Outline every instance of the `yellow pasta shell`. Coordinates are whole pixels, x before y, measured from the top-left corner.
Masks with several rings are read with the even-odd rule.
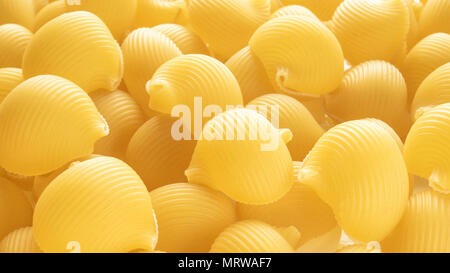
[[[186,5],[185,0],[138,0],[138,7],[136,16],[133,28],[147,27],[151,27],[162,24],[171,23],[182,24],[186,23]]]
[[[320,20],[325,21],[330,20],[332,17],[334,13],[337,8],[344,0],[281,0],[281,2],[285,5],[298,5],[303,6],[307,8],[313,12]]]
[[[303,160],[304,158],[312,148],[316,142],[324,132],[321,126],[316,121],[307,108],[304,107],[302,103],[293,98],[286,95],[278,94],[269,94],[256,98],[247,105],[247,108],[254,110],[266,117],[273,122],[275,117],[277,116],[279,128],[287,128],[291,130],[293,137],[291,141],[287,145],[293,160]]]
[[[39,253],[41,252],[35,241],[33,234],[33,227],[25,227],[16,230],[12,232],[0,241],[0,253]]]
[[[125,69],[124,74],[124,80],[129,92],[149,117],[155,114],[148,108],[149,98],[146,92],[145,87],[148,80],[152,77],[154,73],[161,65],[169,60],[182,54],[174,42],[165,35],[157,31],[146,28],[141,28],[132,32],[123,42],[122,47],[124,58]]]
[[[408,4],[409,16],[409,22],[410,26],[409,27],[409,31],[407,35],[407,42],[406,40],[407,45],[407,49],[406,51],[410,50],[417,42],[419,38],[419,26],[418,22],[419,18],[416,15],[415,11],[414,6],[416,2],[415,0],[406,0],[407,6]]]
[[[96,15],[107,25],[114,37],[118,40],[122,39],[124,32],[131,27],[135,19],[138,5],[138,0],[83,0],[78,4],[73,5],[69,4],[74,0],[65,0],[68,11],[88,11]]]
[[[200,38],[193,32],[189,29],[183,26],[175,24],[162,24],[151,28],[164,34],[170,38],[184,54],[202,54],[209,55],[209,50]]]
[[[51,74],[60,76],[72,81],[88,92],[94,91],[98,89],[115,90],[121,81],[123,72],[123,62],[120,48],[114,39],[106,26],[98,17],[91,13],[83,11],[76,11],[63,14],[48,22],[36,32],[25,52],[23,63],[23,71],[25,78],[30,78],[37,75]]]
[[[347,245],[340,248],[335,252],[338,253],[381,253],[381,251],[379,243],[373,242],[374,243],[362,244],[360,243],[352,245]]]
[[[380,60],[391,61],[399,50],[406,39],[409,29],[409,11],[406,3],[402,0],[386,0],[382,1],[362,0],[346,0],[337,9],[332,18],[332,29],[341,44],[345,57],[351,64],[355,65],[370,60]]]
[[[214,191],[202,186],[185,183],[177,183],[168,185],[155,189],[150,194],[158,223],[158,241],[157,248],[169,252],[199,252],[201,253],[208,252],[216,237],[227,227],[235,222],[236,216],[234,203],[224,195],[218,192]]]
[[[253,99],[259,96],[270,93],[273,89],[267,74],[263,65],[260,61],[250,49],[248,46],[242,49],[233,55],[225,64],[235,76],[239,83],[243,97],[244,103],[248,103]]]
[[[438,68],[428,75],[418,88],[411,106],[411,115],[413,120],[415,120],[421,116],[424,112],[437,105],[445,103],[450,102],[450,61]]]
[[[400,150],[397,141],[392,137],[392,133],[384,128],[389,125],[379,126],[379,122],[368,119],[345,122],[331,129],[321,137],[305,160],[303,167],[299,170],[298,181],[313,188],[319,196],[323,200],[332,208],[339,224],[348,235],[357,240],[365,242],[382,240],[393,230],[400,219],[407,204],[409,189],[408,173]]]
[[[131,139],[128,146],[126,156],[127,162],[141,177],[149,190],[152,190],[171,183],[186,181],[186,177],[183,173],[188,167],[197,141],[185,140],[176,141],[172,136],[171,131],[172,125],[177,121],[169,116],[158,115],[152,118],[141,126],[136,132]]]
[[[20,25],[32,30],[33,28],[35,13],[33,0],[0,0],[0,25],[9,23],[16,24]]]
[[[118,90],[111,92],[104,90],[99,90],[91,94],[92,99],[101,115],[104,117],[109,126],[110,134],[96,142],[94,150],[94,153],[98,154],[111,156],[125,160],[125,157],[127,146],[131,138],[136,131],[146,120],[145,114],[131,96],[124,91]]]
[[[266,204],[276,201],[289,191],[292,186],[292,160],[286,145],[292,137],[292,133],[287,129],[277,129],[266,119],[255,111],[244,109],[234,109],[218,115],[213,118],[204,126],[201,140],[197,144],[189,167],[186,173],[189,182],[202,184],[223,192],[234,200],[247,204]]]
[[[264,65],[271,81],[274,87],[278,91],[289,92],[295,94],[301,93],[311,95],[318,95],[328,93],[334,90],[339,84],[342,78],[344,70],[344,60],[341,48],[337,40],[330,30],[317,20],[308,17],[291,15],[272,19],[260,27],[253,35],[249,43],[251,49]]]
[[[255,219],[263,221],[274,226],[295,226],[301,233],[300,246],[319,237],[325,236],[331,231],[338,226],[333,213],[330,207],[321,200],[312,189],[299,183],[295,183],[291,190],[278,201],[271,204],[258,206],[248,205],[237,203],[238,218],[242,220],[251,219]],[[324,249],[332,251],[336,250],[340,239],[340,229],[339,232],[333,233],[335,235],[328,239],[328,244],[320,246]],[[297,179],[298,172],[301,167],[301,162],[294,162],[294,180]]]
[[[33,212],[31,205],[26,196],[24,192],[18,187],[8,180],[4,178],[0,177],[0,241],[11,232],[19,228],[29,226],[31,225]]]
[[[22,64],[23,56],[26,48],[29,44],[33,36],[33,34],[26,28],[22,26],[15,24],[5,24],[0,26],[0,68],[7,67],[14,67],[21,68]]]
[[[271,12],[274,12],[279,9],[282,5],[282,4],[280,0],[273,0],[269,1],[271,2]]]
[[[389,253],[395,252],[424,253],[435,253],[439,252],[446,253],[450,252],[450,196],[438,193],[434,191],[428,190],[414,195],[409,201],[408,206],[402,219],[396,228],[381,244],[383,251]]]
[[[289,253],[293,252],[293,248],[285,238],[273,227],[263,222],[255,220],[247,220],[245,221],[241,221],[234,224],[225,229],[216,239],[213,244],[210,251],[212,253]]]
[[[20,84],[23,80],[22,70],[19,68],[0,68],[0,105],[4,99],[18,84]]]
[[[420,21],[419,26],[420,30],[420,38],[423,38],[433,33],[443,32],[444,33],[450,33],[450,24],[447,19],[450,18],[450,2],[447,0],[428,0],[422,9],[420,17]]]
[[[149,107],[153,110],[163,113],[170,114],[174,106],[179,105],[187,105],[192,113],[194,108],[194,100],[197,96],[202,99],[202,103],[205,107],[209,105],[217,105],[224,109],[229,105],[243,105],[242,94],[238,82],[232,73],[224,64],[217,60],[206,55],[196,54],[177,56],[160,66],[146,86],[147,92],[150,96]]]
[[[98,157],[80,163],[76,163],[57,177],[46,189],[37,202],[33,219],[34,232],[37,243],[44,252],[69,252],[70,243],[75,242],[79,247],[81,252],[128,252],[135,249],[154,249],[157,239],[157,229],[150,197],[144,184],[139,177],[130,167],[120,160],[109,157]]]
[[[320,124],[323,129],[327,130],[334,126],[335,125],[335,121],[327,114],[323,97],[317,98],[302,98],[296,97],[296,99],[300,101],[309,111],[314,117],[319,124]]]
[[[67,11],[65,0],[57,0],[49,4],[41,9],[37,14],[35,19],[34,30],[37,31],[46,23],[51,20],[61,15]]]
[[[404,62],[401,67],[401,70],[405,78],[407,84],[409,103],[413,100],[417,89],[425,78],[432,72],[439,67],[450,61],[450,35],[445,33],[436,33],[428,36],[416,44],[409,52]]]
[[[450,103],[446,103],[435,107],[423,114],[413,125],[406,139],[404,155],[408,168],[409,172],[418,176],[429,179],[430,186],[434,189],[446,193],[450,193],[450,161],[448,156],[450,153]]]
[[[6,98],[0,106],[0,165],[10,172],[23,175],[30,176],[45,174],[50,172],[77,158],[92,154],[94,142],[109,133],[108,127],[106,123],[98,112],[93,102],[83,90],[71,82],[57,76],[43,75],[26,80],[14,89]]]
[[[44,7],[48,4],[49,4],[49,0],[33,0],[34,10],[36,14]]]
[[[300,16],[305,16],[314,19],[320,20],[314,13],[307,8],[303,6],[297,5],[290,5],[282,7],[275,12],[271,15],[271,19],[280,17],[285,16],[295,15]]]
[[[215,54],[218,59],[225,61],[239,50],[246,46],[254,31],[270,17],[270,0],[232,0],[228,1],[212,0],[187,0],[187,9],[190,23],[195,32],[199,34]]]

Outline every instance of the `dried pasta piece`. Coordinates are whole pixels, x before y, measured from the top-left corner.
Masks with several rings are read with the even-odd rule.
[[[292,159],[286,145],[293,136],[289,129],[277,129],[265,118],[255,111],[246,109],[234,109],[218,115],[213,118],[204,126],[202,135],[196,146],[189,168],[185,171],[190,183],[202,184],[221,191],[234,200],[246,204],[262,205],[270,203],[279,199],[291,189],[293,183],[292,178]]]
[[[292,253],[293,249],[287,240],[273,227],[263,222],[255,220],[248,220],[244,221],[241,221],[234,224],[225,229],[216,239],[213,244],[210,251],[212,253]]]
[[[96,157],[73,165],[57,177],[44,191],[36,205],[33,220],[34,235],[39,246],[45,252],[69,252],[72,246],[77,246],[79,251],[84,253],[97,252],[127,252],[137,249],[154,249],[157,239],[157,228],[150,197],[144,184],[137,174],[130,167],[120,160],[109,157]]]
[[[49,5],[49,0],[33,0],[34,10],[36,15],[42,8],[44,8],[48,3]]]
[[[0,68],[0,106],[2,102],[6,97],[16,86],[20,84],[23,80],[22,70],[19,68]]]
[[[447,0],[428,0],[422,9],[420,16],[419,27],[419,33],[421,39],[431,34],[441,32],[446,33],[450,33],[450,25],[447,18],[450,18],[450,2]]]
[[[298,178],[300,182],[309,186],[332,208],[338,223],[348,235],[357,240],[365,242],[382,240],[393,230],[399,221],[407,205],[409,190],[408,172],[397,142],[386,128],[387,125],[381,126],[371,119],[345,122],[331,129],[321,137],[305,160],[303,166],[299,171]]]
[[[231,200],[221,193],[200,185],[196,185],[185,183],[177,183],[164,186],[151,191],[150,194],[154,208],[158,225],[158,242],[156,247],[165,251],[178,253],[185,252],[203,253],[208,252],[216,237],[227,227],[235,222],[236,218],[235,205]]]
[[[303,6],[297,5],[289,5],[287,6],[282,7],[275,12],[271,15],[271,19],[280,17],[285,16],[295,15],[298,16],[304,16],[309,17],[313,19],[317,19],[319,21],[321,20],[311,11],[307,8]]]
[[[162,24],[170,23],[183,24],[187,23],[186,10],[185,12],[186,6],[185,0],[138,0],[138,7],[136,16],[133,28],[150,27],[156,26]]]
[[[209,55],[209,50],[200,38],[194,32],[187,28],[183,26],[175,24],[162,24],[151,28],[164,34],[170,38],[177,46],[181,50],[183,54],[202,54]]]
[[[357,244],[343,246],[336,251],[336,253],[381,253],[380,243],[376,242],[370,242],[366,244],[359,243]]]
[[[250,48],[253,52],[261,61],[264,65],[274,88],[278,91],[299,95],[299,93],[309,96],[316,96],[331,92],[338,86],[342,78],[344,71],[344,60],[341,48],[336,38],[329,29],[316,19],[312,19],[308,17],[291,15],[273,19],[262,25],[253,35],[249,42]]]
[[[281,2],[285,5],[298,5],[303,6],[307,8],[313,12],[320,20],[325,21],[330,20],[332,17],[335,11],[338,7],[344,0],[281,0]]]
[[[408,206],[404,214],[402,219],[396,228],[381,244],[383,251],[387,253],[396,253],[400,252],[405,253],[446,253],[450,252],[450,196],[429,190],[415,194],[409,201]]]
[[[271,0],[271,12],[274,12],[279,9],[283,5],[280,0]]]
[[[61,15],[66,12],[67,12],[67,8],[65,3],[64,1],[66,0],[58,0],[51,3],[50,3],[39,11],[36,16],[35,21],[34,28],[35,32],[39,30],[42,26],[51,20]]]
[[[115,90],[121,81],[123,72],[123,63],[121,51],[119,46],[104,23],[98,17],[91,13],[84,11],[77,11],[63,14],[53,19],[47,23],[36,32],[25,52],[23,63],[23,71],[25,79],[38,75],[50,74],[60,76],[72,81],[88,92],[94,91],[98,89]]]
[[[0,165],[10,172],[27,176],[42,175],[50,172],[77,158],[92,154],[94,142],[109,133],[108,126],[87,94],[80,87],[69,81],[54,75],[44,75],[31,78],[18,85],[6,98],[0,106]]]
[[[8,67],[12,67],[21,68],[22,64],[23,56],[26,48],[29,44],[33,36],[33,34],[26,28],[20,25],[14,24],[5,24],[0,26],[0,68]]]
[[[17,24],[25,27],[31,30],[33,29],[35,14],[34,5],[33,0],[0,0],[0,25],[7,24]]]
[[[0,242],[0,253],[40,253],[41,251],[35,241],[33,234],[33,227],[24,227],[14,231],[10,233],[4,238]]]

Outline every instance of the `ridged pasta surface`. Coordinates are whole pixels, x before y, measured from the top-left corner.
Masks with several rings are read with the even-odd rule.
[[[95,141],[109,133],[108,126],[87,94],[79,87],[73,83],[57,76],[45,75],[29,79],[18,85],[6,98],[0,106],[0,165],[10,172],[28,176],[41,175],[52,171],[77,158],[91,154]]]
[[[0,68],[7,67],[12,67],[21,68],[22,64],[23,56],[26,48],[29,44],[33,36],[33,34],[26,28],[20,25],[14,24],[5,24],[0,26]]]
[[[39,11],[36,16],[35,21],[34,28],[35,32],[41,28],[44,24],[53,19],[61,15],[67,11],[65,0],[58,0],[51,3],[50,3]]]
[[[0,0],[0,25],[9,23],[21,25],[31,30],[33,29],[35,14],[33,0]]]
[[[49,5],[49,0],[33,0],[34,10],[36,15],[43,7],[45,7],[48,3]]]
[[[336,251],[336,253],[381,253],[381,251],[379,243],[372,243],[364,244],[358,243],[356,244],[343,246]]]
[[[200,252],[204,253],[209,251],[216,237],[227,227],[235,222],[236,218],[235,206],[233,202],[224,195],[220,193],[203,186],[184,183],[177,183],[161,187],[152,191],[150,194],[158,223],[158,235],[159,233],[157,248],[169,252]]]
[[[389,131],[372,120],[371,119],[345,122],[331,129],[321,137],[305,160],[303,167],[299,170],[298,181],[313,188],[319,196],[323,200],[332,208],[339,224],[348,235],[357,240],[365,242],[382,240],[393,230],[399,221],[407,204],[409,189],[408,173],[397,142]]]
[[[164,34],[170,38],[177,46],[181,50],[183,54],[203,54],[208,55],[209,51],[203,41],[192,31],[186,27],[180,25],[174,24],[162,24],[151,28]]]
[[[313,12],[320,20],[325,21],[330,20],[332,17],[334,13],[337,8],[344,0],[281,0],[281,2],[285,5],[298,5],[303,6],[307,8]]]
[[[41,252],[35,241],[33,234],[33,227],[25,227],[16,230],[12,232],[0,241],[0,253],[39,253]]]
[[[428,190],[414,195],[409,201],[408,206],[402,219],[396,228],[381,244],[383,251],[389,253],[405,252],[410,253],[446,253],[450,252],[450,196],[441,194],[434,191]]]
[[[428,36],[429,34],[441,32],[446,33],[450,33],[450,24],[447,19],[450,18],[450,2],[446,0],[429,0],[422,9],[420,17],[419,29],[421,38]]]
[[[249,42],[250,48],[253,52],[261,61],[264,65],[274,88],[278,91],[311,95],[318,95],[328,93],[334,90],[339,84],[342,78],[344,70],[344,60],[341,48],[335,36],[323,24],[316,20],[308,17],[291,15],[272,19],[260,27],[253,35]]]
[[[309,18],[320,20],[314,13],[307,8],[303,6],[297,5],[290,5],[282,7],[275,12],[271,15],[271,19],[280,17],[285,16],[295,15],[298,16],[302,16],[311,17]]]
[[[19,84],[23,81],[22,69],[18,68],[0,68],[0,104],[1,104],[5,97]]]
[[[94,91],[98,89],[115,90],[121,81],[123,72],[123,65],[122,54],[119,46],[104,23],[98,17],[91,13],[83,11],[65,13],[55,18],[48,22],[36,32],[25,52],[23,63],[23,71],[25,79],[38,75],[51,74],[60,76],[72,81],[80,86],[87,92]]]
[[[162,24],[170,23],[183,24],[187,22],[186,13],[186,5],[185,0],[138,0],[138,7],[136,16],[133,28],[147,27],[151,27]]]
[[[118,159],[107,157],[98,157],[80,163],[76,163],[57,177],[42,194],[36,206],[33,221],[34,232],[37,243],[44,252],[69,252],[70,242],[75,242],[83,253],[96,252],[128,252],[135,249],[154,249],[157,239],[157,229],[150,197],[145,186],[137,174],[127,165]]]

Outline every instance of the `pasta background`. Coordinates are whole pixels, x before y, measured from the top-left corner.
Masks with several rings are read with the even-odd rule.
[[[30,42],[32,38],[33,34],[26,28],[20,25],[14,24],[5,24],[0,26],[0,68],[8,67],[12,67],[21,68],[22,64],[23,56],[26,48]]]
[[[19,84],[23,81],[22,69],[18,68],[0,68],[0,105],[7,95]]]
[[[35,13],[33,0],[1,0],[0,3],[0,25],[5,24],[16,24],[21,25],[29,29],[33,29],[34,19]]]

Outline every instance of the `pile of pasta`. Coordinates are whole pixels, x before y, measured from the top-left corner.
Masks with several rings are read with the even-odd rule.
[[[105,252],[138,253],[181,252],[250,253],[337,252],[450,252],[450,0],[32,0],[0,0],[0,252]],[[240,134],[244,138],[215,139],[226,130]],[[181,117],[173,115],[180,105],[191,111]],[[270,139],[251,133],[263,126]],[[198,112],[206,114],[189,127]],[[174,130],[181,122],[184,130],[177,135]],[[224,112],[211,111],[211,104]],[[273,141],[273,149],[263,149]],[[267,114],[266,108],[279,110]]]

